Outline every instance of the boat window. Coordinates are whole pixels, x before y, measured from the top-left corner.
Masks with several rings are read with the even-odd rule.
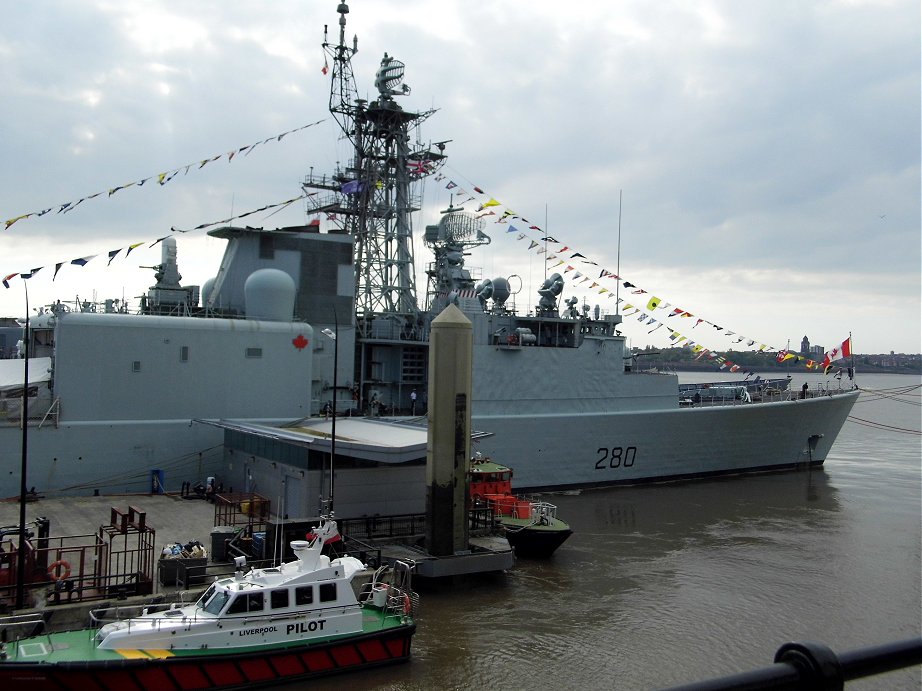
[[[212,584],[199,599],[196,604],[200,607],[204,608],[206,604],[213,595],[216,589],[214,585]]]
[[[219,614],[224,607],[228,600],[230,595],[228,591],[217,591],[214,595],[204,606],[204,610],[209,613],[215,615]]]
[[[304,586],[296,588],[295,593],[296,606],[309,605],[313,603],[313,586]]]
[[[246,593],[238,594],[227,610],[227,614],[237,614],[251,612],[259,612],[263,610],[264,602],[264,597],[262,592],[256,593]]]
[[[331,602],[337,600],[336,587],[336,583],[324,583],[319,586],[320,602]]]
[[[289,605],[289,591],[286,589],[276,589],[271,591],[270,601],[272,609],[287,608]]]

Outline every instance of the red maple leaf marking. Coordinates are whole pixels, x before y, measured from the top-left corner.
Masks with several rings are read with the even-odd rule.
[[[299,334],[296,338],[292,340],[293,345],[299,350],[302,350],[309,345],[309,340],[304,337],[303,334]]]

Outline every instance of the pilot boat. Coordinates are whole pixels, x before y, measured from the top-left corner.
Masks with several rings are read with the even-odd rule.
[[[166,689],[233,689],[275,685],[334,673],[405,661],[409,658],[418,598],[410,586],[411,566],[401,563],[379,569],[357,593],[352,581],[366,566],[353,556],[331,558],[323,553],[323,546],[338,535],[335,521],[327,519],[304,540],[290,542],[296,559],[276,567],[245,570],[245,558],[238,557],[234,576],[216,579],[195,602],[141,608],[138,615],[106,622],[94,614],[91,619],[101,625],[79,630],[42,634],[4,644],[0,653],[0,685],[13,689],[136,689],[155,691]]]

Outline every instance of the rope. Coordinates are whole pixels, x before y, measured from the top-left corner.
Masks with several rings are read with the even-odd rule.
[[[858,424],[868,426],[874,428],[903,433],[915,435],[922,435],[922,431],[888,425],[855,417],[850,415],[847,419]]]
[[[857,401],[861,403],[869,403],[885,399],[917,407],[922,406],[922,400],[908,400],[899,397],[919,390],[922,385],[911,385],[886,389],[866,389],[858,386],[863,395],[872,395],[876,397]],[[887,431],[918,436],[922,435],[922,431],[889,425],[849,415],[847,419],[856,424]]]

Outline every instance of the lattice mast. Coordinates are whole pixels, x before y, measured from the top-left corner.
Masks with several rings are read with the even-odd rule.
[[[333,63],[329,109],[354,149],[352,163],[329,178],[317,179],[313,175],[305,181],[305,187],[326,189],[337,193],[337,200],[318,200],[308,211],[323,211],[335,216],[343,229],[355,237],[355,279],[356,321],[361,332],[365,321],[377,315],[402,315],[415,322],[419,312],[416,293],[412,232],[412,213],[419,210],[419,198],[411,193],[411,184],[435,171],[443,161],[444,142],[439,144],[437,152],[413,143],[418,125],[435,111],[416,113],[404,111],[393,98],[410,94],[410,87],[402,83],[405,64],[385,54],[376,75],[377,98],[369,102],[357,96],[351,59],[358,51],[356,38],[347,46],[345,35],[347,4],[339,3],[339,43],[328,43],[325,29],[324,50]]]

